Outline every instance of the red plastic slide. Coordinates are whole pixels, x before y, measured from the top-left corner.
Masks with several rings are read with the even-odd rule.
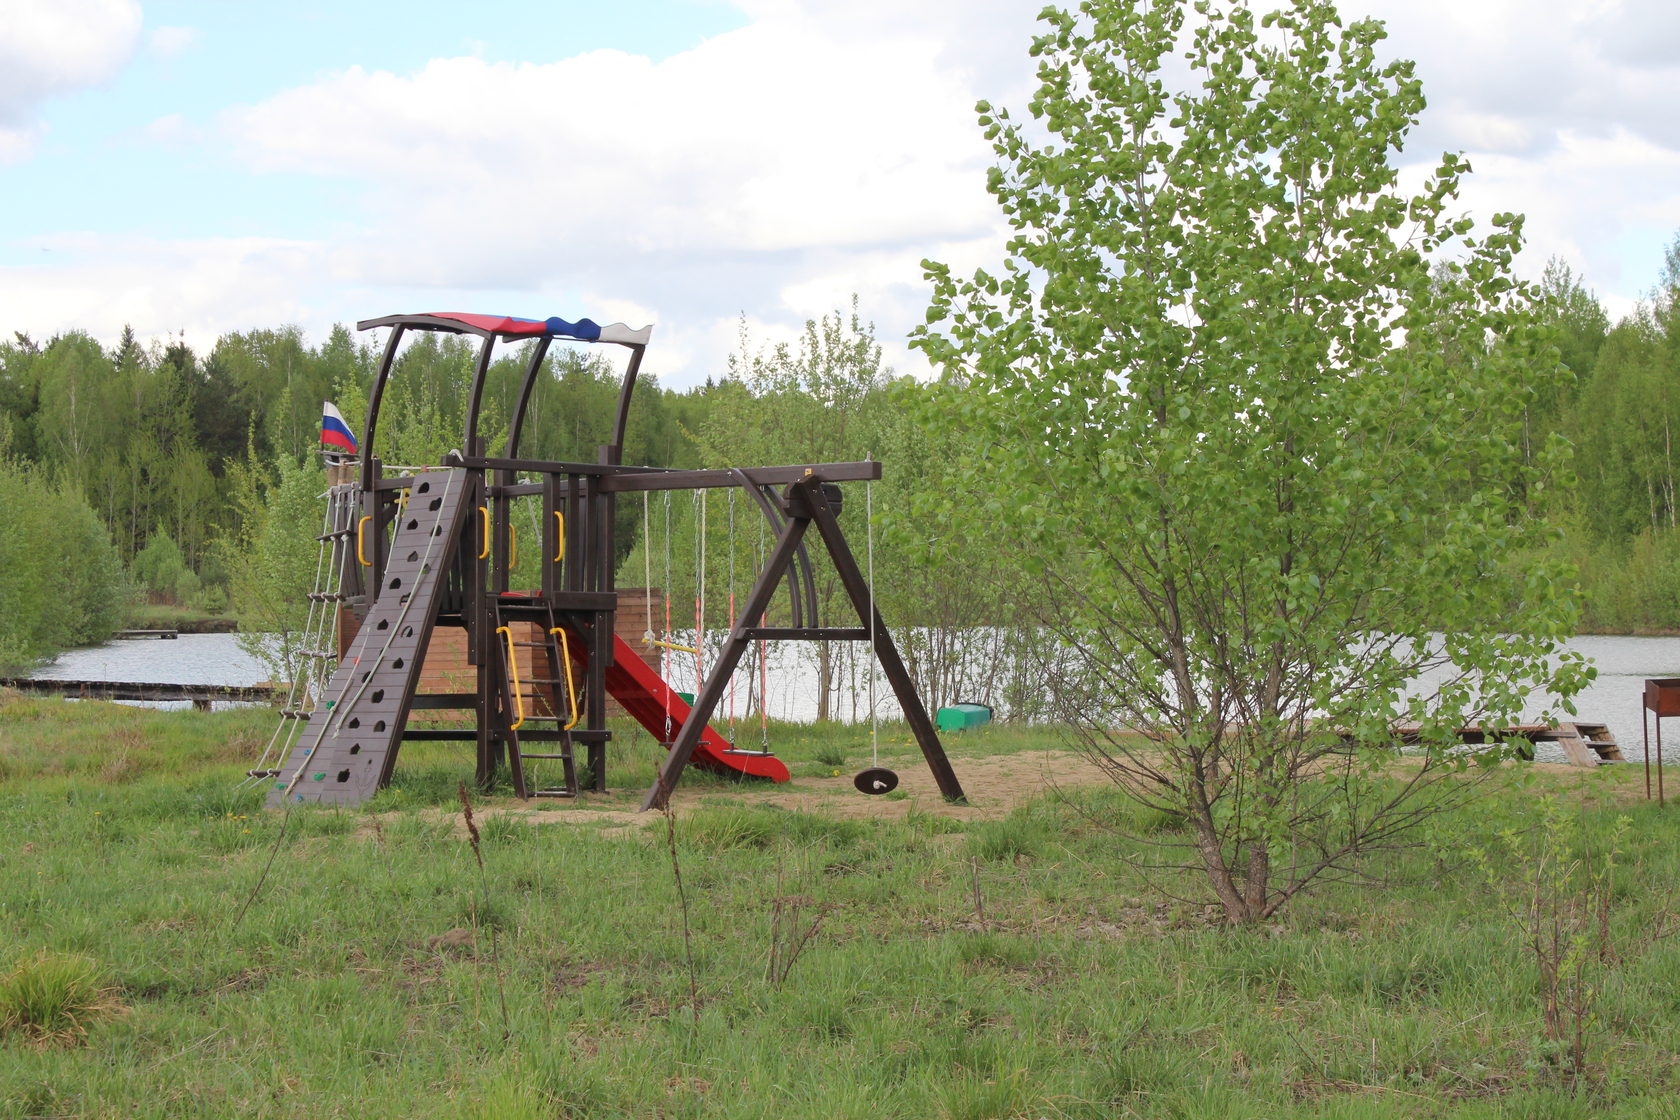
[[[621,638],[614,635],[614,663],[605,673],[605,683],[608,693],[651,734],[662,740],[673,738],[691,711],[691,706]],[[735,752],[723,737],[707,725],[692,756],[692,764],[716,771],[733,771],[778,782],[789,781],[790,773],[784,763],[776,757],[755,752]]]

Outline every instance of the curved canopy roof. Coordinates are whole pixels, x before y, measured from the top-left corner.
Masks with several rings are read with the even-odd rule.
[[[588,318],[570,321],[557,317],[539,319],[455,312],[436,312],[423,314],[395,315],[360,321],[357,325],[360,330],[384,326],[401,326],[412,329],[449,331],[510,340],[540,338],[564,338],[591,342],[614,343],[635,347],[647,345],[651,334],[652,324],[635,330],[622,323],[601,325]]]

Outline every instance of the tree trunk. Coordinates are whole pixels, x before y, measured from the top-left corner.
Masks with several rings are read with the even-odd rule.
[[[1248,921],[1257,921],[1266,915],[1270,865],[1268,848],[1263,838],[1249,842],[1248,864],[1244,889],[1244,900]]]
[[[1227,924],[1236,925],[1247,924],[1251,919],[1246,902],[1236,888],[1225,862],[1218,836],[1211,819],[1211,811],[1204,801],[1194,806],[1193,825],[1196,836],[1196,846],[1210,883],[1225,912]]]
[[[818,673],[818,700],[817,721],[826,722],[832,718],[832,699],[833,669],[832,652],[828,641],[820,641],[815,643]]]

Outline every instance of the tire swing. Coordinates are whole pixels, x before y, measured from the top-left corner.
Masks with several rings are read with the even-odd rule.
[[[880,765],[878,743],[878,718],[875,683],[878,660],[876,653],[876,619],[873,560],[872,482],[866,481],[866,552],[868,599],[869,670],[868,682],[872,765],[857,774],[853,780],[854,787],[863,794],[877,796],[892,792],[899,785],[899,777],[894,771]]]

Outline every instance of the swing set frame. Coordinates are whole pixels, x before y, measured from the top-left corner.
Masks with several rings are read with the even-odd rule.
[[[438,603],[429,604],[414,653],[419,661],[434,626],[461,626],[468,632],[468,662],[478,669],[474,694],[416,695],[411,677],[379,770],[379,787],[387,783],[401,739],[463,738],[465,730],[404,729],[410,708],[459,708],[474,712],[478,783],[487,787],[505,760],[524,795],[519,759],[510,756],[505,681],[497,678],[499,613],[509,602],[551,612],[572,635],[567,659],[581,662],[581,696],[574,690],[568,735],[587,748],[594,789],[605,792],[609,673],[614,665],[616,507],[620,494],[736,488],[753,500],[774,538],[714,660],[708,668],[641,808],[663,808],[686,770],[742,657],[754,642],[781,640],[866,642],[894,695],[943,797],[958,803],[966,797],[924,705],[838,521],[843,483],[877,481],[883,469],[877,460],[747,468],[671,469],[624,465],[622,455],[629,411],[651,329],[456,314],[390,315],[357,323],[359,329],[390,329],[369,396],[358,479],[355,526],[339,529],[356,546],[341,549],[341,602],[362,620],[389,586],[391,544],[415,476],[387,472],[375,450],[381,401],[408,332],[444,331],[479,338],[461,448],[444,457],[443,468],[460,472],[465,519],[478,521],[454,546],[439,577]],[[529,404],[554,340],[623,346],[631,352],[620,385],[610,444],[600,445],[595,464],[534,459],[519,455]],[[480,418],[495,345],[532,341],[509,418],[507,454],[489,456]],[[530,497],[542,503],[541,586],[529,592],[509,589],[514,557],[512,503]],[[856,626],[826,625],[819,615],[810,549],[813,527],[856,616]],[[784,584],[788,592],[789,626],[763,626],[770,602]]]

